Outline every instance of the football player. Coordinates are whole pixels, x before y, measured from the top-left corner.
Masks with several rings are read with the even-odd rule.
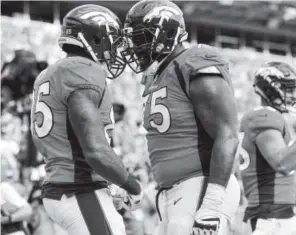
[[[218,230],[222,233],[228,222],[229,211],[236,207],[239,197],[239,187],[233,176],[228,184],[238,143],[238,124],[234,98],[227,64],[215,50],[209,46],[196,45],[186,49],[182,42],[186,40],[187,34],[182,13],[178,6],[167,0],[151,0],[137,2],[128,12],[123,30],[126,44],[122,54],[131,68],[137,73],[144,72],[143,82],[146,86],[142,97],[146,98],[144,113],[144,125],[147,130],[148,148],[154,177],[160,189],[156,201],[161,222],[157,234],[162,235],[192,235],[194,225],[196,234],[217,234]],[[235,200],[227,200],[234,205],[224,206],[223,201],[227,193],[232,194]],[[228,212],[224,211],[226,207]]]
[[[118,235],[125,234],[125,228],[121,217],[115,209],[107,187],[108,182],[114,183],[127,191],[126,204],[132,208],[141,199],[142,193],[139,183],[127,172],[122,163],[109,145],[109,138],[113,125],[113,115],[111,104],[110,95],[106,86],[107,69],[111,78],[117,77],[124,68],[125,64],[117,55],[118,38],[121,27],[120,21],[109,9],[96,5],[82,5],[72,10],[65,16],[59,44],[67,54],[66,58],[60,60],[39,75],[34,84],[34,99],[31,114],[31,130],[35,145],[45,158],[46,168],[46,176],[43,187],[43,202],[48,215],[71,235],[86,235],[95,234],[106,235],[114,234]]]
[[[290,134],[291,130],[284,117],[295,110],[296,98],[296,70],[291,66],[282,62],[271,62],[261,66],[256,72],[254,85],[255,91],[261,98],[261,106],[245,114],[241,123],[241,131],[243,134],[242,147],[248,153],[244,158],[241,167],[241,172],[245,194],[248,200],[248,206],[245,212],[244,220],[251,222],[253,235],[296,234],[296,218],[293,212],[293,204],[295,204],[295,197],[296,193],[295,178],[293,171],[296,167],[296,143],[292,144]]]

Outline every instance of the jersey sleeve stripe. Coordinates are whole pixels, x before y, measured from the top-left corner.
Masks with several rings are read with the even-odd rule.
[[[221,72],[216,68],[218,67],[212,66],[208,67],[206,67],[198,70],[198,73],[204,74],[202,73],[211,74],[221,74]]]

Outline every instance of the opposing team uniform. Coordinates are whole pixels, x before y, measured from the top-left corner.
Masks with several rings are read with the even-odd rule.
[[[206,184],[206,178],[209,174],[209,167],[211,159],[211,155],[214,141],[206,132],[200,121],[195,116],[194,111],[189,96],[190,79],[198,79],[198,76],[205,74],[216,74],[220,75],[231,85],[227,65],[216,52],[216,51],[208,46],[198,46],[194,46],[180,53],[173,59],[169,63],[163,70],[158,72],[152,83],[148,81],[143,95],[146,100],[144,115],[144,125],[147,131],[148,148],[154,177],[161,189],[158,196],[160,200],[159,205],[165,207],[159,209],[163,222],[163,226],[159,228],[159,234],[178,234],[178,229],[183,230],[185,234],[190,234],[193,226],[195,212],[202,197]],[[166,225],[166,221],[173,221],[174,219],[179,220],[180,228],[173,228],[169,226],[173,231],[167,231]],[[235,198],[236,193],[231,192]],[[231,201],[236,204],[235,200]]]
[[[111,102],[105,80],[106,75],[101,65],[83,57],[74,56],[65,58],[59,61],[40,74],[34,85],[34,99],[31,116],[31,130],[36,148],[43,154],[46,165],[46,177],[44,183],[43,190],[44,204],[47,211],[53,220],[63,224],[63,227],[71,234],[94,234],[94,232],[101,234],[124,234],[124,226],[121,218],[116,211],[106,188],[107,182],[98,173],[94,172],[90,165],[88,164],[69,120],[67,109],[67,100],[72,93],[80,89],[89,89],[94,90],[100,93],[102,98],[98,101],[103,125],[105,126],[105,130],[112,129],[111,110]]]
[[[280,131],[287,144],[291,141],[289,131],[282,115],[277,111],[270,107],[262,107],[246,114],[243,118],[241,124],[241,132],[244,132],[244,136],[242,146],[247,152],[248,156],[244,161],[241,168],[242,170],[242,177],[245,194],[248,200],[248,206],[245,213],[245,221],[250,220],[252,222],[258,219],[256,229],[256,231],[258,226],[259,230],[266,231],[261,234],[273,234],[271,233],[267,233],[266,230],[271,228],[276,232],[275,229],[276,224],[282,219],[288,219],[293,217],[293,204],[295,204],[296,189],[295,184],[295,175],[291,174],[287,176],[282,175],[274,170],[261,153],[256,144],[256,136],[262,132],[271,129]],[[296,231],[294,233],[275,233],[278,234],[294,234]],[[288,229],[285,225],[283,228]],[[266,219],[266,221],[262,221],[262,219]],[[260,228],[262,226],[266,228]]]

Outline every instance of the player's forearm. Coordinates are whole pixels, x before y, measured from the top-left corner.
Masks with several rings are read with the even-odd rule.
[[[211,157],[210,170],[209,182],[217,184],[226,187],[230,176],[232,172],[235,156],[239,142],[237,136],[234,134],[228,134],[230,135],[224,137],[222,136],[215,139]]]
[[[216,135],[212,152],[212,156],[210,166],[210,170],[209,181],[199,212],[203,211],[212,211],[221,213],[223,207],[223,203],[225,195],[225,189],[227,186],[232,171],[237,147],[238,147],[238,139],[235,134],[225,135]]]
[[[82,148],[84,154],[91,167],[100,175],[106,180],[123,188],[132,194],[136,194],[140,193],[140,187],[136,181],[132,178],[130,176],[119,157],[115,153],[104,138],[105,138],[104,133],[95,132],[96,128],[92,128],[88,132],[84,132],[82,136],[81,142],[83,147]]]
[[[141,190],[139,185],[136,181],[127,171],[122,162],[110,147],[103,146],[99,149],[98,153],[89,152],[86,156],[88,156],[86,159],[95,171],[108,181],[119,186],[127,191],[132,194],[139,194]]]
[[[283,159],[279,162],[278,171],[283,173],[283,174],[287,175],[292,171],[296,169],[296,143],[295,141],[292,145],[280,151],[279,156],[275,156],[279,159]]]
[[[84,151],[84,155],[86,156],[86,159],[94,170],[104,178],[112,183],[113,183],[120,186],[121,185],[126,181],[128,177],[128,173],[122,163],[118,158],[110,147],[104,146],[102,146],[96,149],[92,148],[91,147],[89,151]]]
[[[121,160],[115,153],[110,146],[105,136],[104,128],[101,119],[101,115],[99,110],[93,100],[100,100],[96,96],[98,92],[86,90],[87,94],[82,91],[74,92],[68,101],[68,114],[70,122],[80,145],[83,153],[90,166],[93,168],[96,173],[100,175],[108,181],[122,187],[131,193],[138,194],[140,190],[140,187],[135,180],[130,177]],[[88,97],[89,93],[92,93],[93,97]]]
[[[81,144],[83,153],[90,165],[94,170],[96,172],[108,181],[117,185],[121,186],[127,182],[129,174],[128,173],[122,162],[109,145],[103,132],[100,122],[93,120],[91,125],[88,119],[88,125],[83,128],[83,132],[81,134],[82,128],[76,128],[79,135],[78,140]],[[95,126],[98,128],[93,128]]]

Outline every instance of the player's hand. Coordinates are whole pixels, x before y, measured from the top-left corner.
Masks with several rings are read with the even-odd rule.
[[[217,235],[219,230],[220,222],[220,216],[216,211],[212,211],[207,209],[199,209],[196,214],[195,221],[193,229],[193,235]]]
[[[124,205],[125,209],[131,210],[131,211],[139,209],[140,207],[141,200],[143,199],[144,195],[144,193],[142,189],[142,186],[140,185],[141,186],[141,190],[140,194],[136,195],[128,193],[127,194],[127,195],[124,200]],[[140,184],[139,181],[138,183]]]
[[[111,195],[113,199],[113,203],[114,203],[116,209],[119,210],[123,208],[127,210],[131,210],[132,211],[137,209],[140,207],[140,203],[143,198],[144,193],[143,192],[141,189],[141,193],[137,195],[134,195],[129,193],[125,190],[115,185],[110,185],[109,188]]]
[[[113,201],[114,207],[115,205],[116,210],[121,210],[124,206],[124,198],[126,195],[126,191],[117,186],[118,185],[113,184],[108,186],[109,190],[109,191]]]

